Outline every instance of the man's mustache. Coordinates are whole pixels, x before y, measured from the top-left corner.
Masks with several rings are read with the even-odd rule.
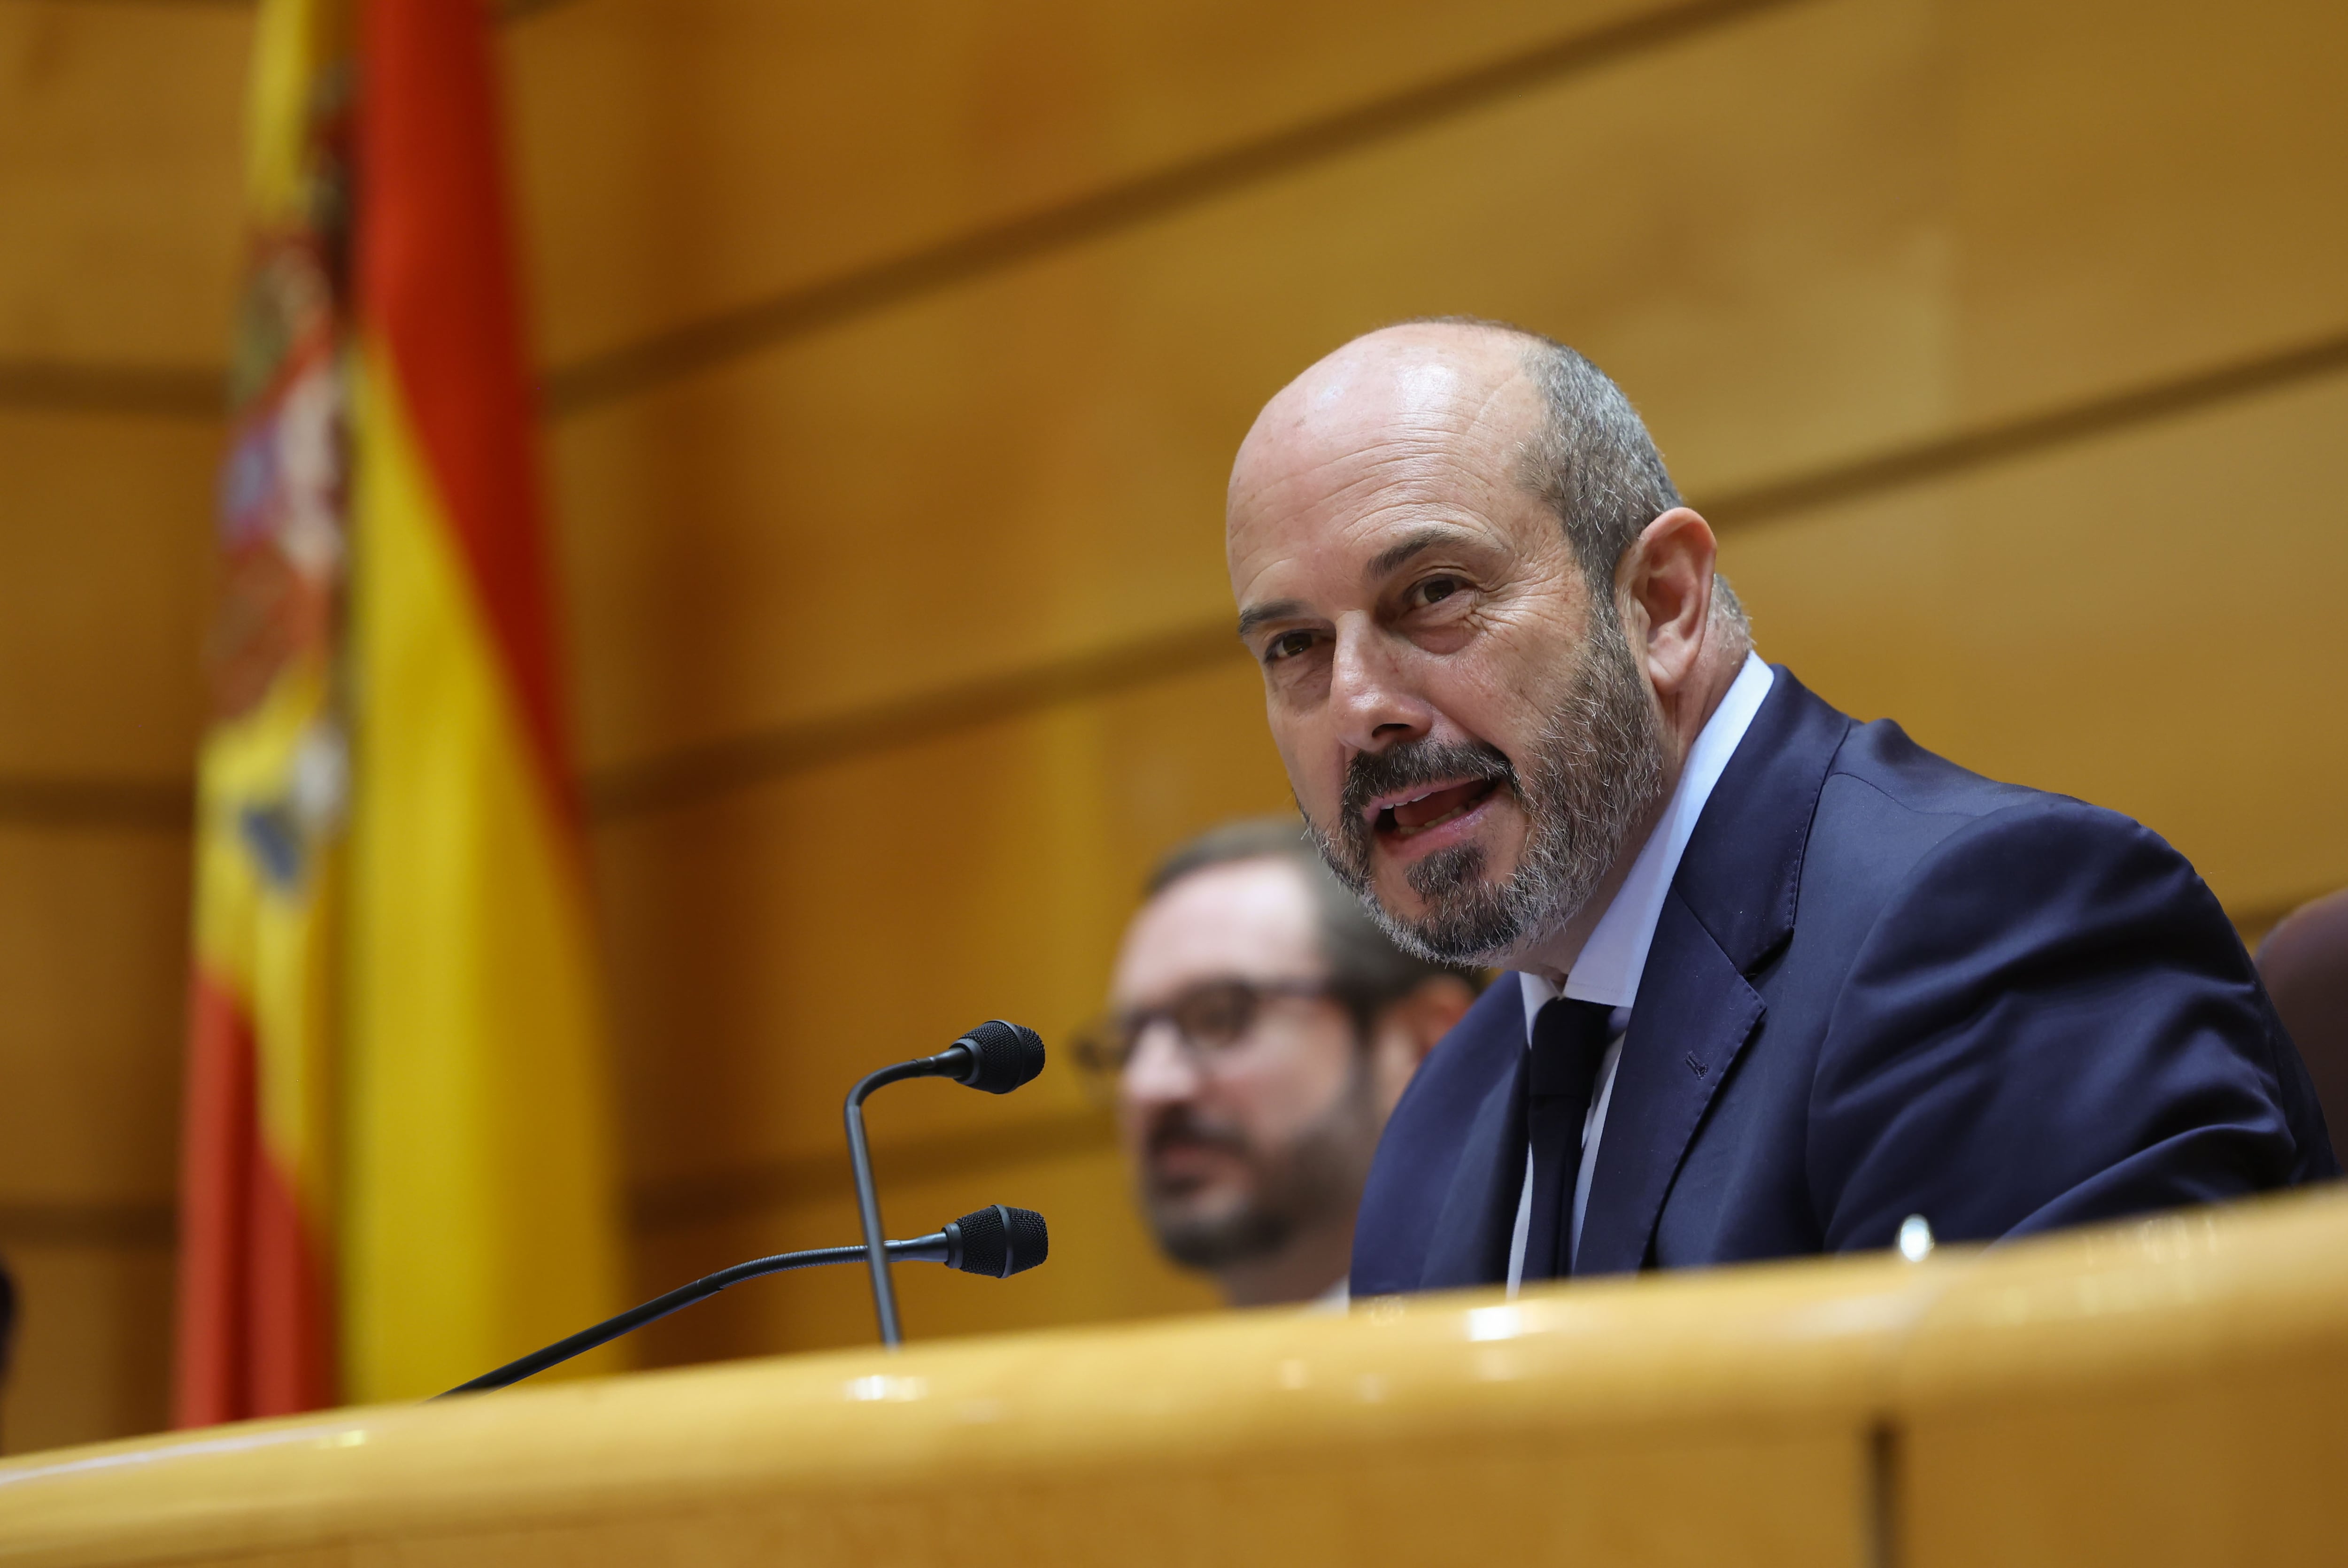
[[[1517,772],[1504,753],[1484,742],[1445,743],[1424,738],[1397,745],[1379,753],[1357,753],[1348,764],[1341,804],[1348,831],[1360,832],[1366,806],[1377,797],[1426,785],[1473,779],[1497,781],[1514,789]]]
[[[1144,1142],[1145,1151],[1153,1161],[1167,1150],[1177,1145],[1219,1149],[1243,1157],[1251,1151],[1247,1140],[1236,1128],[1207,1121],[1189,1109],[1177,1107],[1161,1113],[1148,1129]]]

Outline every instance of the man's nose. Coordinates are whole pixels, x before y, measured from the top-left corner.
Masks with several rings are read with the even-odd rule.
[[[1193,1099],[1200,1088],[1200,1075],[1191,1052],[1183,1047],[1171,1025],[1160,1019],[1146,1026],[1138,1038],[1122,1071],[1118,1090],[1125,1100],[1137,1107],[1154,1107]]]
[[[1331,701],[1344,742],[1354,751],[1375,752],[1429,733],[1435,717],[1432,709],[1409,683],[1406,654],[1367,616],[1358,614],[1343,617],[1336,626],[1333,652]]]

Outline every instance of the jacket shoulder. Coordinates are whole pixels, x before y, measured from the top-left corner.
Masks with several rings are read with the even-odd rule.
[[[1896,721],[1880,719],[1851,726],[1829,766],[1828,778],[1862,781],[1900,809],[1925,815],[1968,818],[1983,816],[2018,805],[2069,799],[2024,786],[1998,781],[1971,770],[1917,744]]]
[[[2024,840],[2059,862],[2096,860],[2121,847],[2179,858],[2147,829],[2118,813],[2046,791],[1988,779],[1920,747],[1894,722],[1880,720],[1853,727],[1828,769],[1802,871],[1802,913],[1816,913],[1816,893],[1826,889],[1848,914],[1878,908],[1915,877],[1944,875],[1965,865],[1967,846]]]

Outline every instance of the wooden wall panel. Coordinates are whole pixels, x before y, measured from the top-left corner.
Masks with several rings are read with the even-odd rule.
[[[112,785],[179,784],[190,772],[203,703],[198,665],[211,540],[211,504],[221,437],[214,421],[0,408],[0,779],[93,779]]]
[[[24,1315],[0,1423],[0,1443],[14,1450],[151,1430],[164,1422],[189,901],[188,776],[200,715],[197,664],[218,428],[212,420],[20,408],[0,411],[0,1247],[23,1290]]]
[[[225,356],[237,251],[242,80],[252,15],[245,5],[141,5],[0,0],[0,1249],[22,1287],[24,1317],[0,1415],[0,1442],[14,1451],[152,1429],[164,1422],[188,909],[188,786],[201,705],[198,666],[221,430],[216,369]]]
[[[242,88],[252,17],[247,5],[85,4],[76,0],[0,0],[0,362],[32,360],[89,366],[218,366],[225,355],[237,258]]]
[[[155,1429],[164,1424],[188,899],[188,838],[183,830],[18,822],[0,826],[0,1253],[18,1284],[22,1315],[0,1412],[0,1446],[11,1452]]]
[[[0,1097],[0,1213],[18,1204],[169,1204],[176,1180],[179,1069],[186,965],[189,841],[185,833],[61,830],[0,826],[0,1067],[7,1086]]]
[[[2337,601],[2348,558],[2340,497],[2348,491],[2348,373],[2329,380],[1999,466],[1930,487],[1729,535],[1723,562],[1754,615],[1762,650],[1855,714],[1897,717],[1919,741],[1982,772],[2078,796],[2135,816],[2171,839],[2234,911],[2250,918],[2348,883],[2348,819],[2338,807],[2348,769],[2348,621]]]
[[[1541,45],[1675,7],[1662,0],[1470,0],[1440,8],[1308,0],[1269,8],[1231,0],[1094,6],[1061,0],[930,0],[878,10],[705,0],[594,0],[550,7],[511,25],[508,52],[521,188],[538,267],[541,351],[559,365],[1126,180]]]
[[[607,822],[597,833],[597,871],[632,1140],[627,1164],[640,1183],[666,1183],[769,1161],[832,1159],[840,1149],[839,1101],[852,1080],[875,1065],[942,1048],[970,1026],[998,1014],[1040,1028],[1055,1048],[1101,1004],[1109,961],[1148,864],[1183,837],[1236,814],[1284,809],[1286,782],[1262,725],[1260,686],[1250,663],[1237,656],[1214,669],[1122,695],[856,758],[685,809]],[[875,1140],[909,1140],[1080,1111],[1082,1097],[1066,1057],[1007,1103],[935,1084],[896,1089],[873,1117]]]
[[[16,1353],[0,1404],[0,1449],[17,1453],[160,1430],[167,1425],[172,1255],[167,1246],[94,1246],[19,1243],[6,1246],[7,1261],[20,1288],[22,1318]]]
[[[1512,316],[1584,342],[1633,387],[1692,484],[1729,484],[1914,437],[1937,428],[1945,301],[1932,239],[1931,16],[1921,0],[1830,0],[1782,12],[1512,101],[1401,144],[1226,198],[1161,223],[796,342],[560,425],[555,446],[580,651],[584,738],[592,766],[880,698],[978,668],[1012,666],[1149,629],[1228,614],[1219,517],[1230,455],[1263,397],[1351,333],[1404,315],[1451,311]]]
[[[2170,0],[2150,5],[2108,0],[2047,5],[2023,0],[1967,0],[1948,7],[1947,37],[1958,119],[1951,195],[1955,301],[1953,413],[1964,423],[2037,410],[2348,331],[2348,206],[2332,197],[2348,142],[2348,6],[2283,0],[2217,7]]]
[[[1461,309],[1519,318],[1581,343],[1633,390],[1698,501],[1723,500],[2082,395],[2104,396],[2337,330],[2342,309],[2326,290],[2348,250],[2282,188],[2180,180],[2167,194],[2178,226],[2290,235],[2276,290],[2260,288],[2258,253],[2231,245],[2232,274],[2093,257],[2101,272],[2124,273],[2132,320],[2193,319],[2195,333],[2075,330],[2044,363],[2023,348],[2051,307],[2016,282],[2045,242],[2023,209],[1978,211],[2013,139],[2066,147],[2046,105],[1999,119],[2007,97],[1995,70],[1964,76],[1936,6],[1822,3],[1757,18],[1135,232],[805,338],[564,422],[558,435],[590,759],[596,765],[895,696],[972,667],[1014,665],[1224,610],[1216,514],[1227,457],[1261,397],[1333,341],[1408,313]],[[2161,96],[2191,34],[2149,32],[2146,64],[2100,78],[2108,115],[2158,126],[2235,122],[2237,148],[2348,157],[2348,124],[2281,122],[2237,71],[2180,111]],[[2129,169],[2125,146],[2098,140],[2041,161],[2100,191]],[[839,587],[839,551],[890,584],[898,619],[875,641],[869,594]],[[2277,25],[2250,38],[2258,58],[2323,43]],[[2038,40],[2012,16],[1995,60]]]

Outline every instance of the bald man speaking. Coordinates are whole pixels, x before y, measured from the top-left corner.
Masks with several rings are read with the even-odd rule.
[[[1435,1049],[1387,1124],[1357,1222],[1351,1288],[1360,1295],[1889,1246],[1914,1214],[1942,1239],[1987,1240],[2291,1185],[2339,1173],[2308,1077],[2218,903],[2182,856],[2142,826],[2078,801],[1985,779],[1920,748],[1892,722],[1856,723],[1759,658],[1704,518],[1683,504],[1651,438],[1620,389],[1571,349],[1498,324],[1435,320],[1369,334],[1313,366],[1264,407],[1236,459],[1226,542],[1242,639],[1261,662],[1272,731],[1323,854],[1401,944],[1434,961],[1513,968]]]

